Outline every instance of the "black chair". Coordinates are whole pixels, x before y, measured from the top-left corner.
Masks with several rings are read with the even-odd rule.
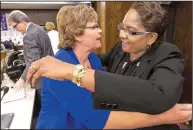
[[[26,66],[24,61],[19,59],[19,56],[18,55],[22,52],[15,52],[13,53],[9,56],[6,69],[6,73],[11,80],[15,82],[19,79],[23,72]]]

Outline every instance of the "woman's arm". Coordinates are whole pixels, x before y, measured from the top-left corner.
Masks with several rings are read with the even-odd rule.
[[[93,92],[101,87],[101,90],[96,93],[101,100],[108,101],[107,99],[113,99],[122,101],[122,105],[127,106],[124,110],[132,111],[131,108],[135,109],[135,111],[139,111],[145,113],[160,113],[167,110],[176,104],[177,101],[181,92],[182,87],[183,83],[183,78],[180,73],[179,75],[176,70],[170,69],[164,69],[166,68],[170,68],[171,64],[176,64],[176,66],[174,67],[183,66],[181,60],[178,60],[179,57],[176,57],[171,60],[166,60],[157,66],[149,80],[145,80],[137,78],[113,74],[105,72],[96,71],[89,69],[83,77],[82,80],[82,86],[87,89]],[[74,65],[67,63],[61,61],[49,56],[48,56],[32,63],[32,67],[29,69],[27,77],[27,82],[29,82],[32,76],[32,84],[34,84],[36,79],[41,76],[43,76],[59,80],[67,79],[68,80],[72,80],[72,74],[74,69]],[[143,103],[139,104],[142,100],[143,98]],[[31,68],[36,68],[34,73],[34,69]],[[169,76],[171,78],[166,78]],[[106,91],[102,90],[105,89]],[[129,105],[132,104],[132,106]],[[145,101],[145,106],[144,104]]]
[[[30,68],[28,70],[26,82],[27,83],[31,82],[32,84],[33,87],[37,79],[41,76],[42,76],[57,80],[72,80],[72,75],[75,65],[65,62],[63,62],[57,59],[50,56],[48,56],[41,58],[42,59],[36,61],[32,63]],[[91,69],[88,69],[88,70],[84,76],[83,77],[82,81],[82,85],[89,90],[93,92],[94,92],[94,75],[95,71]]]
[[[177,83],[181,80],[172,80],[176,82],[174,82],[168,81],[172,84],[169,84],[163,88],[162,86],[159,86],[152,81],[148,81],[140,79],[136,79],[135,77],[132,77],[117,75],[105,72],[95,71],[91,69],[88,69],[88,70],[82,79],[82,86],[87,89],[93,92],[97,89],[101,88],[109,90],[110,89],[112,91],[100,91],[99,98],[102,100],[109,99],[106,97],[110,97],[112,99],[120,100],[124,100],[125,105],[123,106],[127,106],[124,111],[132,111],[129,104],[133,104],[131,108],[135,108],[135,111],[139,111],[145,113],[160,113],[172,107],[176,102],[176,99],[175,99],[175,101],[170,101],[170,99],[169,98],[165,98],[165,96],[169,95],[171,99],[172,98],[177,98],[176,97],[176,95],[172,96],[175,92],[172,87],[173,83]],[[33,62],[32,65],[36,65],[37,70],[33,75],[33,70],[29,69],[27,77],[28,82],[32,76],[32,83],[34,84],[36,79],[41,76],[43,76],[59,80],[63,80],[66,79],[71,80],[72,78],[72,74],[74,67],[74,65],[67,63],[61,61],[51,57],[47,56],[48,57],[45,57],[40,60]],[[141,101],[141,99],[145,100],[145,102],[148,102],[156,104],[154,105],[150,105],[155,107],[149,107],[149,105],[147,105],[144,107],[138,105]],[[138,95],[137,97],[133,98],[119,98],[123,95],[121,92],[127,93],[126,96]],[[156,72],[155,71],[154,75],[159,76],[155,73],[163,72],[163,68],[160,66]],[[162,79],[158,78],[156,82],[158,81],[162,84],[161,80],[166,77],[162,77]],[[96,82],[97,78],[95,78],[95,76],[101,79],[100,81]],[[172,75],[176,73],[170,71],[168,75],[172,74]],[[95,89],[96,85],[94,84],[97,83],[99,87]],[[139,90],[140,90],[144,93],[139,94]],[[161,88],[166,92],[162,93]],[[107,77],[112,80],[104,80],[108,78]],[[145,88],[140,86],[145,86],[143,85],[147,86]],[[173,103],[168,104],[167,102],[171,102]],[[151,95],[155,96],[154,97],[153,99]],[[176,74],[175,76],[181,76]],[[151,102],[151,100],[154,100],[154,102]],[[49,63],[50,64],[45,64],[45,63]],[[136,86],[132,85],[131,84],[136,84],[134,85]],[[131,99],[132,100],[127,100],[127,99]],[[175,86],[173,87],[177,87],[179,86]],[[144,104],[139,104],[142,105]]]
[[[172,64],[177,64],[173,67],[183,66],[181,60],[178,60],[179,56],[171,59],[166,60],[158,65],[157,66],[151,76],[149,80],[145,80],[134,77],[125,76],[113,74],[106,72],[96,71],[89,69],[83,77],[82,80],[82,86],[87,89],[93,92],[95,91],[95,100],[97,96],[103,101],[107,101],[112,100],[118,101],[119,107],[117,110],[132,111],[147,113],[152,114],[156,114],[161,113],[169,109],[176,104],[181,94],[181,90],[183,85],[183,77],[175,70],[170,68]],[[32,76],[32,83],[34,84],[36,79],[41,76],[43,76],[59,80],[67,79],[68,80],[72,80],[72,74],[74,69],[74,65],[60,61],[54,58],[48,56],[32,63],[33,67],[35,64],[36,71],[29,69],[27,77],[28,82]],[[165,69],[169,68],[171,69]]]
[[[95,108],[99,109],[103,109],[101,104],[105,102],[109,104],[118,104],[116,110],[129,111],[134,111],[152,114],[158,114],[163,112],[169,109],[175,105],[179,100],[182,93],[184,80],[183,75],[183,67],[184,69],[183,58],[177,53],[173,53],[169,55],[168,54],[168,58],[159,63],[154,66],[152,70],[148,80],[141,79],[136,77],[126,76],[119,75],[105,72],[89,70],[82,79],[82,86],[87,89],[91,91],[95,91],[94,98],[94,104]],[[113,107],[108,109],[113,110]],[[68,78],[71,74],[70,72]]]
[[[75,84],[69,82],[71,82],[72,81],[67,81],[59,82],[55,80],[53,81],[50,79],[46,79],[46,80],[45,84],[51,94],[61,103],[63,107],[65,106],[70,110],[68,110],[74,118],[80,121],[86,125],[89,129],[93,128],[97,128],[102,129],[100,128],[104,126],[105,129],[114,129],[119,128],[119,129],[123,128],[132,129],[146,127],[154,126],[162,124],[175,124],[185,122],[191,119],[192,117],[192,106],[189,104],[180,104],[182,105],[177,104],[176,106],[169,110],[164,113],[156,115],[151,115],[143,113],[135,112],[127,112],[115,111],[111,111],[109,117],[107,117],[110,111],[98,110],[93,109],[92,104],[92,99],[91,99],[85,95],[84,97],[82,93],[85,89],[78,88]],[[71,92],[73,91],[75,92],[72,96]],[[76,95],[76,97],[73,96]],[[80,107],[75,107],[78,106]],[[98,122],[97,124],[95,123]]]
[[[177,104],[171,109],[161,114],[154,115],[144,114],[146,113],[130,112],[125,112],[115,111],[111,112],[108,120],[104,128],[108,129],[115,128],[122,128],[133,129],[147,127],[159,125],[164,124],[173,124],[182,123],[187,121],[192,119],[192,106],[189,104]],[[189,116],[184,116],[187,115]],[[187,119],[188,117],[188,120]]]
[[[27,84],[32,78],[32,83],[34,84],[37,78],[41,76],[43,76],[58,80],[64,80],[66,79],[71,80],[72,78],[72,74],[74,67],[74,65],[67,63],[61,61],[49,56],[48,56],[46,57],[45,57],[32,63],[33,68],[32,66],[28,71],[27,78]],[[82,85],[89,89],[89,90],[94,91],[94,84],[95,86],[94,77],[95,72],[94,70],[88,69],[87,73],[85,74],[83,78]],[[176,118],[172,119],[177,121],[184,122],[184,120],[182,121],[181,119],[191,120],[189,119],[193,118],[189,116],[192,115],[192,108],[189,108],[189,110],[182,108],[185,106],[182,106],[181,111],[179,111],[171,116]],[[113,120],[113,117],[121,116],[116,114],[118,113],[116,112],[112,112],[107,123],[105,127],[108,127],[109,125],[114,123],[112,119],[111,121],[111,116]],[[134,117],[129,116],[127,117],[126,117],[121,120],[119,120],[120,123],[125,121],[126,123],[126,118],[130,120],[131,119]],[[122,113],[121,117],[125,117],[125,113],[124,112],[120,112],[120,114]],[[143,118],[154,119],[152,118],[147,116],[143,115],[145,117]],[[159,117],[153,117],[155,118],[157,118],[153,120],[155,121],[161,117],[157,116]],[[157,122],[153,122],[155,126],[157,123]],[[182,115],[178,117],[176,117],[178,115]],[[171,122],[174,123],[179,123],[177,122]],[[133,122],[135,122],[134,118],[133,120]],[[49,63],[50,64],[45,64],[45,63]],[[33,69],[35,66],[35,70]],[[143,123],[142,126],[144,126],[145,127]],[[163,117],[161,118],[162,120],[163,118]],[[170,118],[165,118],[168,119]],[[138,120],[137,118],[136,120]]]
[[[116,110],[141,112],[151,114],[158,114],[163,112],[169,109],[175,105],[179,100],[182,93],[184,80],[183,73],[184,64],[183,63],[183,58],[177,53],[172,53],[165,59],[160,62],[154,66],[148,74],[148,80],[145,79],[141,79],[137,77],[127,76],[118,75],[105,72],[95,71],[94,81],[95,83],[95,98],[94,98],[96,102],[94,104],[96,109],[101,109],[101,103],[113,104],[117,104],[118,106]],[[90,82],[89,80],[85,82]],[[146,71],[145,74],[146,76]]]

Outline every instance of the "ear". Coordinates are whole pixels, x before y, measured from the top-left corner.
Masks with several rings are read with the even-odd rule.
[[[26,28],[28,23],[23,20],[22,20],[18,23],[23,23],[25,26]]]
[[[149,35],[148,44],[151,45],[155,42],[158,37],[158,34],[156,33],[152,33]]]
[[[81,42],[82,41],[81,36],[74,36],[75,40],[79,42]]]

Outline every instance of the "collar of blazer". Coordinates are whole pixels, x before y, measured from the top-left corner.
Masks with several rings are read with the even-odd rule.
[[[160,44],[162,42],[156,42],[152,45],[151,49],[152,50],[150,50],[143,55],[140,61],[140,63],[139,61],[136,68],[131,74],[131,76],[138,77],[139,77],[143,74],[144,70],[145,72],[147,67],[151,62],[152,60],[155,55],[154,54],[156,50],[156,49]],[[125,56],[128,53],[126,53],[122,51],[118,53],[115,57],[114,61],[117,61],[115,62],[114,63],[111,70],[112,73],[116,73],[115,72],[118,66],[121,61]]]
[[[29,25],[26,32],[27,33],[30,29],[31,28],[35,25],[34,24],[33,22],[29,22]]]
[[[117,54],[115,56],[114,60],[111,71],[112,73],[116,73],[115,72],[119,65],[121,61],[125,56],[127,53],[126,53],[122,51]],[[116,61],[116,62],[115,63],[115,61]]]

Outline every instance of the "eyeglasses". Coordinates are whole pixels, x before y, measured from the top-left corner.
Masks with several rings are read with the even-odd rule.
[[[18,21],[13,27],[15,29],[19,23]]]
[[[124,28],[124,26],[121,22],[118,26],[118,29],[119,31],[124,30],[126,32],[130,35],[140,35],[152,33],[153,32],[135,32],[128,29]]]
[[[100,29],[99,25],[93,25],[95,26],[84,27],[87,28],[96,29]]]

